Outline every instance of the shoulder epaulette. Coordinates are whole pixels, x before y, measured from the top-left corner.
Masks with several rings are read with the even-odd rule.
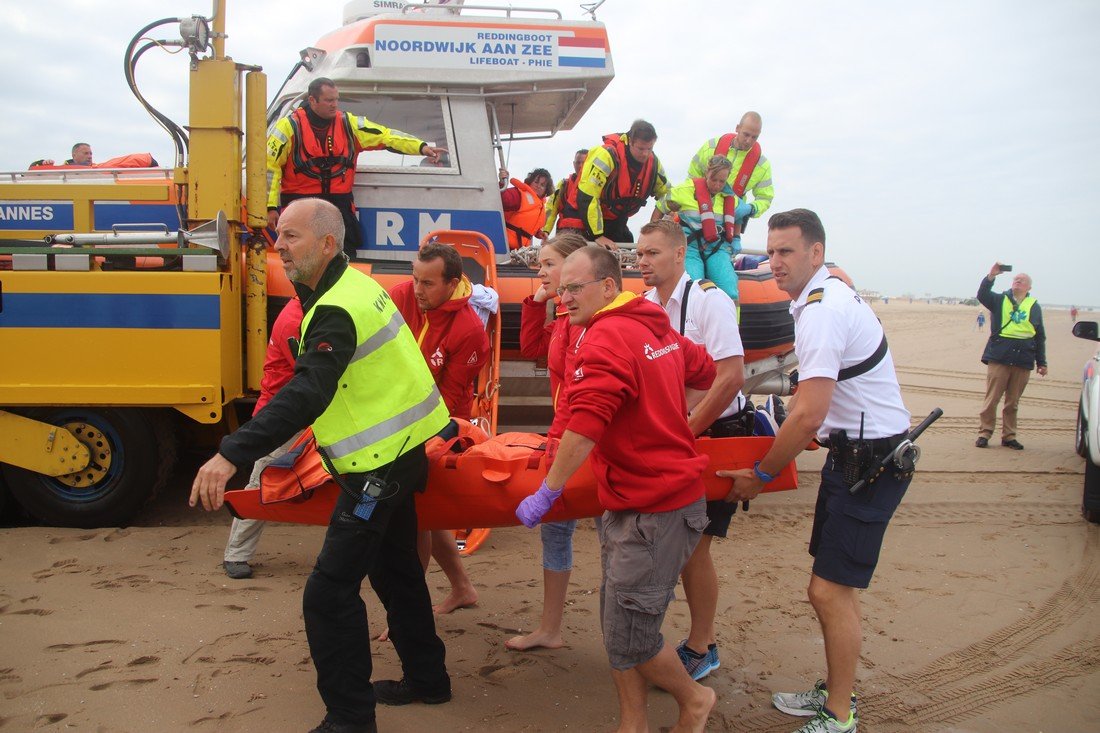
[[[717,285],[712,281],[708,279],[701,279],[697,281],[699,286],[702,290],[706,291],[717,288]]]
[[[811,290],[807,297],[806,302],[807,305],[814,303],[819,302],[823,299],[824,293],[824,288],[818,288]]]

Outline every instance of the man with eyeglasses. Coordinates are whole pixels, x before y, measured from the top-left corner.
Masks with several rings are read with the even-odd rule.
[[[702,731],[717,700],[714,691],[692,680],[672,647],[665,644],[660,629],[680,573],[707,523],[702,476],[709,460],[697,453],[687,418],[689,406],[684,385],[691,389],[694,404],[715,380],[715,365],[704,349],[674,331],[662,307],[623,289],[618,257],[606,249],[589,245],[569,255],[562,268],[560,293],[571,324],[586,326],[576,346],[573,374],[567,392],[570,415],[553,464],[538,491],[522,501],[515,514],[527,527],[535,527],[561,495],[567,479],[590,457],[601,503],[606,509],[599,529],[602,556],[601,625],[620,705],[620,730],[647,730],[647,690],[650,683],[671,692],[680,707],[676,730]]]

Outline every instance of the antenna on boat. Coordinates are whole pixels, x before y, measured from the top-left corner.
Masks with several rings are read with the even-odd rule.
[[[510,152],[514,138],[515,116],[515,102],[510,103],[511,111],[511,118],[509,142],[506,157],[506,163],[505,168],[507,169],[510,162]]]
[[[590,16],[593,21],[597,21],[595,14],[597,9],[604,4],[608,0],[597,0],[593,2],[583,3],[580,6],[585,13]]]

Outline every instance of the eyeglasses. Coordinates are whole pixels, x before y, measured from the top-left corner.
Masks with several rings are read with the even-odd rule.
[[[570,295],[574,296],[578,295],[585,286],[598,282],[602,282],[605,278],[598,278],[596,279],[579,283],[574,283],[561,287],[557,288],[556,292],[559,297],[564,295],[567,291]]]

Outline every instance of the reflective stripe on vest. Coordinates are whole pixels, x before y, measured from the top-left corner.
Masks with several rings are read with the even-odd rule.
[[[371,278],[348,266],[335,284],[318,298],[302,320],[302,349],[306,349],[311,321],[319,306],[339,308],[347,313],[355,326],[357,346],[330,404],[312,426],[319,445],[326,450],[335,470],[341,473],[366,473],[395,460],[402,451],[419,445],[443,428],[450,417],[425,361],[411,334],[387,293]]]
[[[357,154],[355,144],[354,131],[346,113],[341,112],[330,124],[324,140],[319,140],[310,122],[304,107],[299,107],[288,117],[294,136],[290,154],[284,167],[281,191],[285,193],[350,193],[353,187]]]
[[[748,183],[762,154],[760,143],[755,142],[745,157],[736,175],[731,184],[732,189],[738,198],[744,198]],[[719,138],[714,154],[723,157],[727,157],[736,136],[732,133],[726,133]]]
[[[624,135],[607,135],[604,139],[604,147],[615,159],[617,171],[614,181],[609,180],[601,195],[605,218],[612,219],[623,219],[631,217],[640,210],[652,192],[657,176],[656,156],[652,154],[648,157],[635,178],[631,178]],[[597,158],[592,162],[603,170],[605,165]],[[610,176],[610,171],[605,171],[605,175]]]
[[[1021,339],[1033,338],[1036,334],[1035,326],[1030,322],[1030,310],[1037,300],[1033,297],[1027,296],[1018,304],[1014,308],[1011,299],[1006,292],[1002,300],[1002,317],[1001,322],[1002,328],[998,335],[1006,338]]]
[[[529,185],[519,179],[510,179],[511,184],[520,191],[521,197],[520,208],[513,212],[505,212],[504,217],[507,230],[508,249],[512,250],[529,245],[535,232],[541,229],[546,220],[545,207],[543,201]]]
[[[712,243],[718,240],[719,236],[717,231],[716,218],[713,209],[713,199],[707,187],[706,178],[693,178],[695,198],[699,206],[703,237],[707,243]],[[736,234],[736,226],[734,214],[736,207],[736,197],[726,196],[723,202],[723,235],[726,242],[732,242]]]

